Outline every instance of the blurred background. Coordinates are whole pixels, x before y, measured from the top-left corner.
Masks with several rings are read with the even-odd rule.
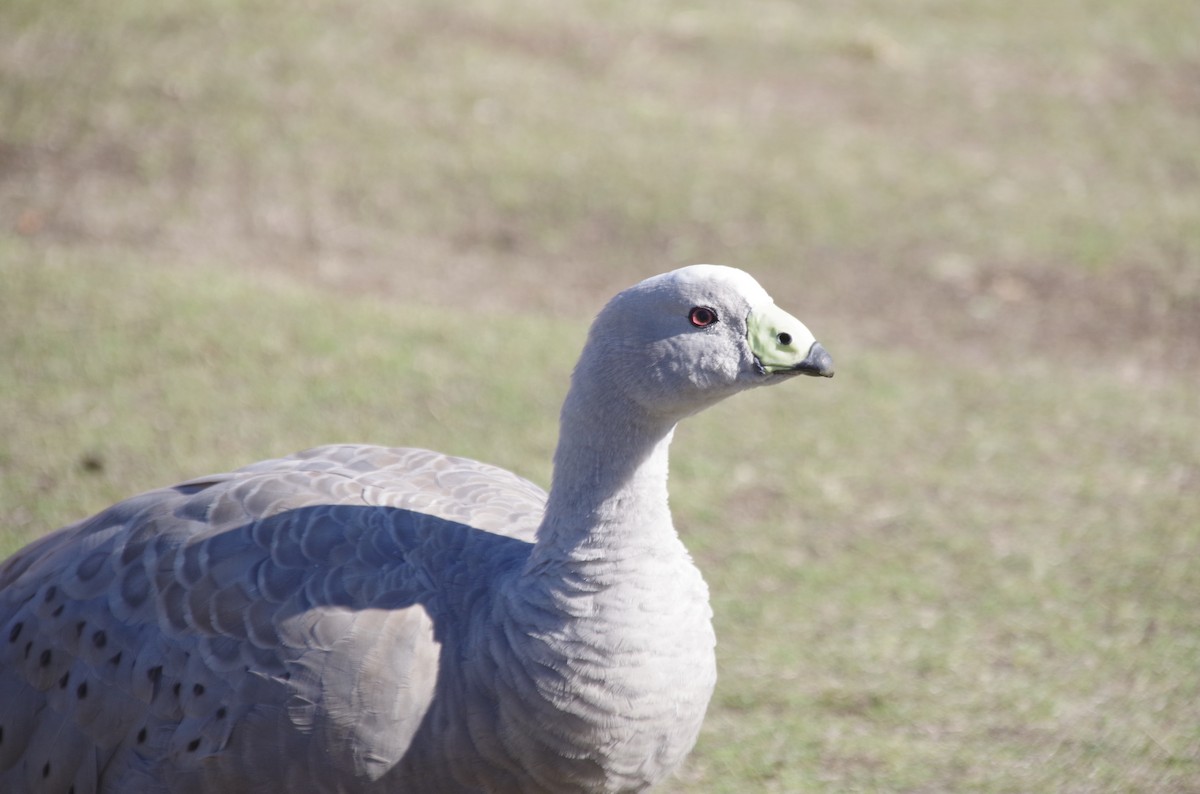
[[[714,590],[722,678],[697,753],[667,791],[1200,791],[1200,6],[1191,0],[688,2],[433,0],[115,0],[105,3],[5,0],[0,9],[0,553],[139,490],[333,440],[428,446],[501,464],[546,485],[558,404],[590,318],[612,293],[648,275],[699,261],[748,269],[833,352],[839,376],[735,399],[680,429],[671,485],[676,520]]]

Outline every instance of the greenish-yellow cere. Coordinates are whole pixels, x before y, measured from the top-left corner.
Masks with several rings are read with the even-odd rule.
[[[793,369],[803,361],[814,341],[812,334],[803,323],[773,303],[752,310],[747,319],[747,333],[750,346],[763,369],[769,373]]]

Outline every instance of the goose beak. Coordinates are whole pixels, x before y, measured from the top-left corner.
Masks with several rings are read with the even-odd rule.
[[[829,377],[834,376],[834,366],[831,356],[815,338],[803,323],[773,303],[753,309],[747,318],[747,338],[759,371],[763,374],[803,374],[812,376]]]
[[[835,374],[834,366],[832,358],[819,342],[814,341],[807,355],[803,361],[796,365],[795,370],[804,374],[812,376],[831,377]]]

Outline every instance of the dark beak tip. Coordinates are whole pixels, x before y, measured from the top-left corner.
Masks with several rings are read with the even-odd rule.
[[[797,366],[798,370],[811,376],[828,377],[833,377],[835,373],[834,363],[830,355],[819,342],[814,342],[809,351],[804,361]]]

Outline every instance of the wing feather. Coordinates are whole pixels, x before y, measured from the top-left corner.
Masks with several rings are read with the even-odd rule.
[[[51,783],[76,791],[190,791],[206,785],[273,787],[290,783],[337,791],[341,773],[373,781],[395,765],[416,734],[437,682],[441,644],[434,631],[434,613],[478,598],[479,572],[455,561],[464,553],[466,528],[531,541],[544,508],[545,492],[515,475],[475,462],[421,450],[344,445],[319,448],[134,497],[34,542],[0,565],[0,789],[14,792]],[[297,773],[294,761],[308,756],[309,774]],[[486,565],[505,565],[501,554]]]

